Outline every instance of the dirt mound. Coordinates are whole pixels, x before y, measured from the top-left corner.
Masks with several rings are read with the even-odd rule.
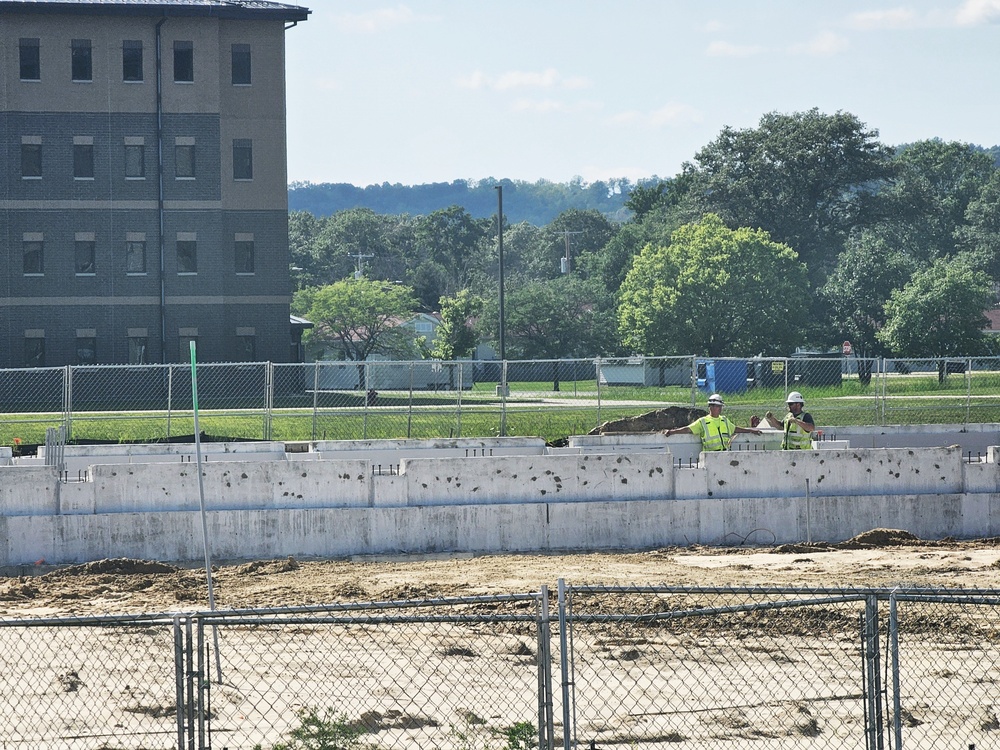
[[[289,556],[286,560],[264,560],[254,561],[236,566],[233,571],[236,575],[270,575],[294,571],[299,569],[300,565],[293,557]]]
[[[589,435],[599,435],[615,433],[649,433],[686,426],[707,413],[703,409],[671,406],[665,409],[656,410],[640,415],[606,422],[590,431]]]
[[[860,534],[836,546],[841,549],[855,549],[876,548],[892,546],[901,546],[918,544],[922,541],[911,533],[904,530],[877,528]]]
[[[140,560],[125,558],[117,558],[115,559],[105,559],[67,567],[45,574],[45,577],[66,577],[105,574],[130,575],[141,574],[174,573],[180,569],[176,566],[156,561]]]

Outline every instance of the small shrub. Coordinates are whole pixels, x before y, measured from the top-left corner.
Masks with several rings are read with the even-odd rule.
[[[298,711],[299,725],[288,733],[290,741],[278,743],[272,746],[271,750],[361,750],[364,746],[360,739],[361,732],[349,723],[345,713],[338,714],[329,708],[321,715],[315,708],[305,708]],[[261,745],[257,744],[253,750],[262,750]]]

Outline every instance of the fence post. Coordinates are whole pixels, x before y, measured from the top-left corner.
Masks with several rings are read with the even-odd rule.
[[[318,394],[320,361],[315,359],[314,364],[313,403],[312,416],[312,440],[317,441],[318,415]]]
[[[172,398],[172,382],[173,366],[168,364],[167,367],[168,390],[167,397],[167,425],[166,434],[168,441],[171,435]]]
[[[554,723],[552,713],[553,704],[550,639],[548,585],[541,586],[537,625],[538,707],[538,749],[543,750],[553,750]]]
[[[963,427],[967,428],[970,420],[972,388],[972,372],[973,362],[972,358],[967,358],[965,370],[966,372],[966,387],[967,391],[966,396],[966,404],[965,419]]]
[[[458,374],[458,381],[456,405],[457,416],[456,433],[456,438],[461,438],[462,432],[461,416],[462,414],[462,397],[464,386],[463,362],[457,362]]]
[[[64,369],[63,384],[63,424],[67,439],[69,439],[72,433],[73,408],[72,375],[73,370],[72,366],[67,365]]]
[[[570,692],[575,683],[572,667],[569,655],[569,643],[566,588],[565,579],[559,578],[557,582],[558,610],[560,641],[560,662],[562,710],[563,720],[563,750],[569,750],[576,737],[575,724],[571,714],[571,701]]]
[[[868,736],[866,747],[872,750],[884,750],[882,702],[881,703],[882,689],[880,668],[879,647],[878,595],[868,595],[865,600],[865,613],[863,638],[864,644],[864,664],[867,690],[865,698],[868,708]]]
[[[411,439],[412,429],[413,403],[414,388],[413,390],[414,374],[414,364],[411,360],[409,364],[409,386],[408,401],[407,424],[407,429],[406,433],[407,439]]]
[[[595,360],[595,375],[597,399],[597,417],[595,427],[599,427],[602,423],[601,417],[602,395],[601,383],[602,371],[601,365],[602,361],[601,357],[597,357]]]
[[[273,410],[275,390],[274,379],[274,366],[272,362],[268,361],[265,365],[264,402],[264,411],[263,440],[272,440],[272,428]]]
[[[500,429],[499,428],[500,437],[505,437],[507,434],[507,428],[506,421],[507,415],[506,406],[509,387],[507,380],[507,361],[502,359],[501,366],[501,390],[500,388],[501,400]]]
[[[367,439],[368,435],[367,426],[368,428],[368,421],[369,403],[368,392],[371,386],[369,366],[366,361],[363,365],[363,378],[364,382],[361,388],[361,393],[364,405],[363,410],[363,432],[362,439]]]
[[[895,750],[902,750],[901,709],[900,686],[899,651],[897,602],[895,591],[889,595],[889,626],[891,673],[893,696],[893,722],[894,744]]]
[[[698,378],[697,363],[697,355],[692,355],[691,360],[691,379],[690,383],[691,389],[691,400],[690,402],[691,408],[695,408],[697,404],[697,382]]]
[[[181,619],[179,615],[174,615],[173,620],[174,652],[175,666],[175,712],[177,735],[177,750],[182,750],[185,745],[184,719],[185,715],[185,668],[183,631],[181,625]]]

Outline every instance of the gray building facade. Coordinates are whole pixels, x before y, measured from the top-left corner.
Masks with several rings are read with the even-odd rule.
[[[307,8],[270,2],[195,0],[113,2],[0,0],[0,368],[187,361],[190,341],[196,340],[199,361],[289,361],[294,358],[290,320],[284,60],[285,29],[309,17]]]

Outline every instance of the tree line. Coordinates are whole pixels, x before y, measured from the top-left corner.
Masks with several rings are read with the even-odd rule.
[[[801,345],[826,351],[848,338],[859,356],[936,357],[994,354],[996,339],[985,333],[985,311],[996,305],[1000,263],[1000,149],[931,139],[894,147],[881,143],[877,132],[848,112],[824,113],[766,113],[752,129],[725,128],[674,176],[627,186],[625,221],[615,221],[599,209],[566,208],[544,225],[509,220],[505,187],[503,229],[506,357],[535,359],[634,354],[656,355],[785,356]],[[478,217],[465,207],[454,205],[421,214],[380,214],[368,208],[350,208],[323,218],[305,210],[290,213],[290,239],[296,294],[292,309],[315,322],[314,341],[363,337],[416,310],[440,312],[443,323],[430,355],[449,359],[469,355],[478,341],[499,339],[499,258],[495,215]],[[397,334],[366,348],[366,354],[401,352]]]

